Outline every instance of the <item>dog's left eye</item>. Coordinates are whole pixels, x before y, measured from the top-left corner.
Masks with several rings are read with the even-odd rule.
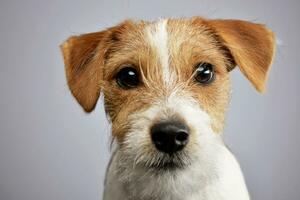
[[[121,88],[126,89],[131,89],[137,87],[139,84],[139,75],[136,69],[132,67],[124,67],[117,73],[116,78],[117,83]]]
[[[197,67],[195,76],[195,80],[199,83],[204,84],[208,84],[212,82],[214,80],[215,76],[214,69],[213,70],[213,65],[209,63],[202,62],[197,65]]]

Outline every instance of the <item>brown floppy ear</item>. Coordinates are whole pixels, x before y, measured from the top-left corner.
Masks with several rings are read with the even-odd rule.
[[[275,46],[274,35],[272,31],[263,25],[239,20],[209,20],[209,25],[213,28],[216,33],[221,39],[225,46],[229,51],[234,61],[239,67],[241,71],[259,92],[263,92],[265,88],[267,76],[271,65],[275,50]]]
[[[105,31],[101,32],[98,32],[80,35],[71,37],[60,46],[63,54],[65,66],[66,75],[68,84],[71,91],[74,96],[78,102],[83,108],[87,112],[91,112],[94,108],[96,104],[100,94],[101,69],[104,63],[102,56],[103,51],[104,47],[103,41],[105,37],[106,33]]]

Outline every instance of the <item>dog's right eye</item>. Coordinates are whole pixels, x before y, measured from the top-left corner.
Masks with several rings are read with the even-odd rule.
[[[139,75],[136,69],[132,67],[124,67],[117,73],[116,78],[117,83],[121,88],[126,89],[131,89],[137,87],[139,84]]]

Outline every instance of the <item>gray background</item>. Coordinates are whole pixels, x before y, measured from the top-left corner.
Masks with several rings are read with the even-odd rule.
[[[232,100],[227,120],[226,140],[241,163],[251,195],[256,200],[300,200],[300,188],[299,171],[300,167],[299,150],[300,99],[299,88],[300,84],[299,47],[299,37],[300,1],[284,1],[250,0],[245,1],[211,0],[161,1],[157,0],[145,1],[132,0],[124,1],[69,1],[53,0],[45,1],[39,0],[15,1],[1,0],[0,5],[0,151],[0,200],[101,200],[105,168],[109,158],[109,127],[103,111],[102,100],[98,105],[95,112],[89,115],[85,114],[72,97],[66,85],[62,58],[58,45],[70,35],[96,31],[116,24],[126,18],[141,19],[155,19],[159,17],[179,17],[201,15],[213,18],[236,18],[266,23],[275,31],[280,40],[275,61],[269,77],[268,90],[265,95],[258,95],[237,69],[232,73],[233,81],[233,91]]]

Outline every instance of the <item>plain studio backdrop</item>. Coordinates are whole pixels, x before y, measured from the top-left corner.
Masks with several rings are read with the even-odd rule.
[[[0,200],[101,200],[105,170],[110,156],[109,145],[109,125],[104,114],[102,98],[98,104],[95,111],[89,115],[84,113],[70,93],[66,84],[63,60],[58,46],[70,35],[96,31],[112,26],[127,18],[136,19],[154,20],[161,17],[187,17],[200,15],[211,18],[235,18],[267,24],[277,35],[279,44],[274,62],[269,76],[267,92],[263,95],[258,94],[237,68],[232,72],[233,90],[230,107],[226,123],[225,136],[227,143],[240,162],[253,200],[300,200],[300,146],[300,119],[300,93],[299,39],[300,0],[281,1],[253,0],[242,1],[216,0],[172,0],[168,1],[156,0],[93,1],[31,0],[23,1],[1,0],[0,5],[0,150]]]

